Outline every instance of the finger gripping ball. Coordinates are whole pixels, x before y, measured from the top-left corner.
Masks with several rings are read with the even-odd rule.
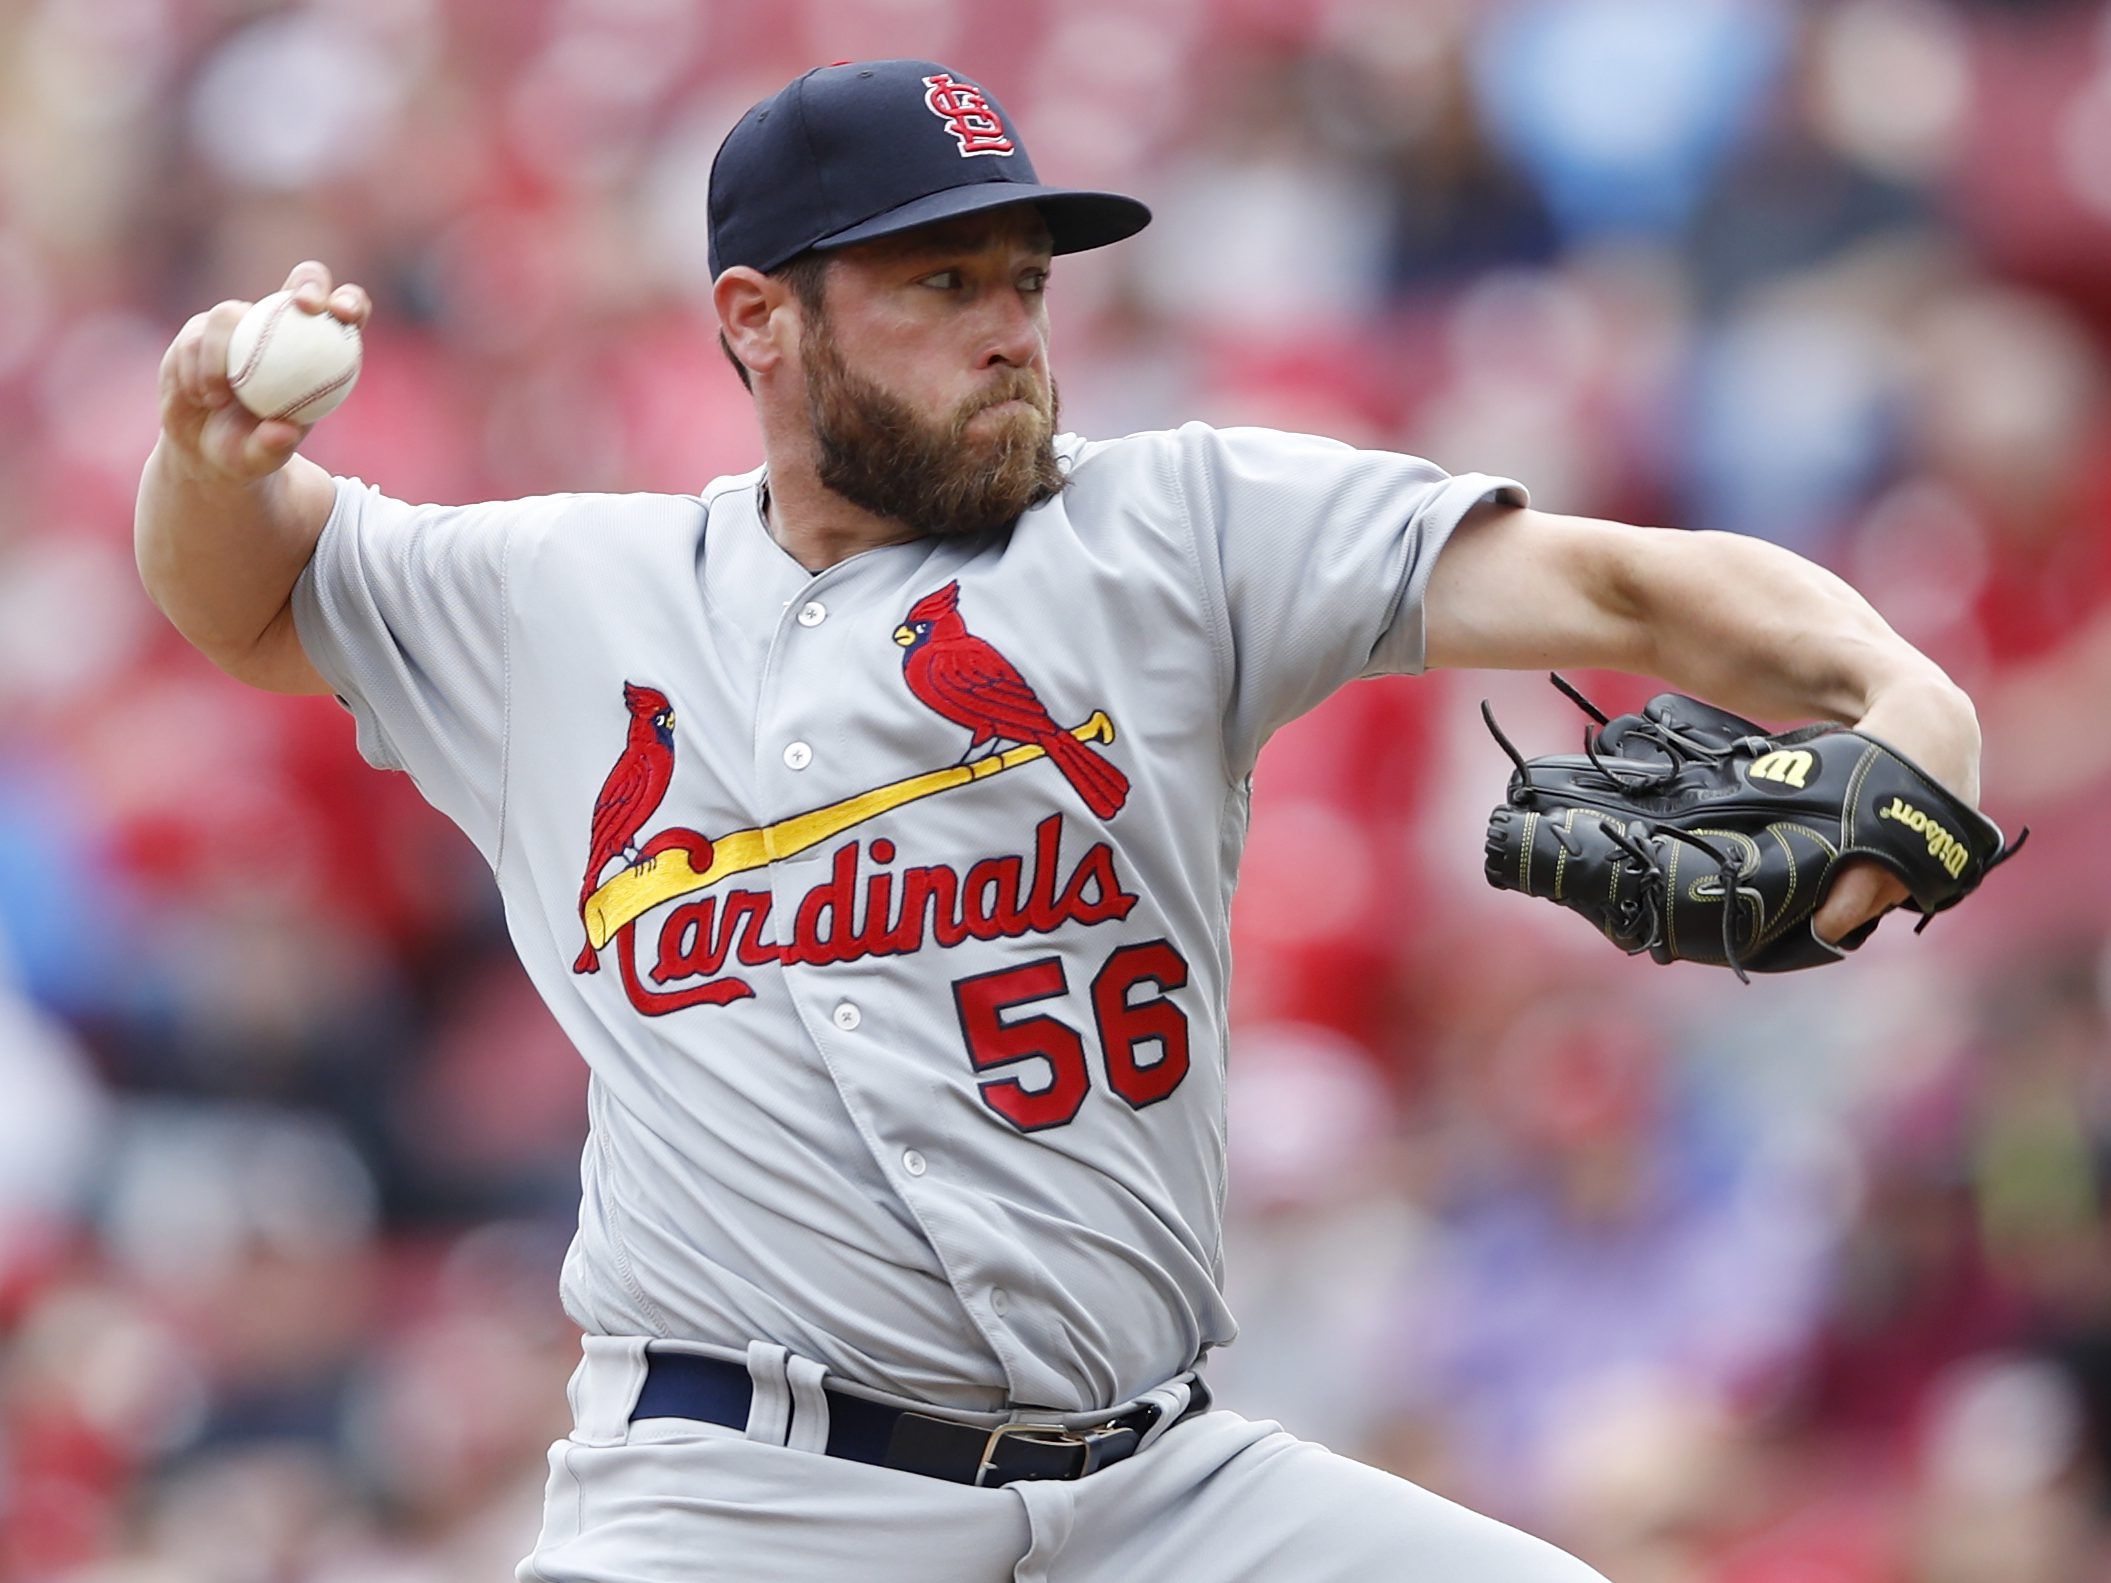
[[[327,313],[312,314],[295,305],[291,292],[279,291],[256,302],[234,328],[228,347],[228,376],[232,390],[244,407],[260,418],[312,424],[336,408],[351,391],[361,367],[362,343],[359,328]]]

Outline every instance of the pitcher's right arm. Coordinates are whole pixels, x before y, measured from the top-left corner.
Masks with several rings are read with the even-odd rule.
[[[161,436],[143,471],[135,513],[135,553],[146,592],[182,635],[217,666],[247,684],[277,692],[322,694],[333,691],[304,654],[295,627],[289,598],[331,514],[336,498],[336,483],[320,466],[296,454],[309,428],[282,420],[258,420],[234,398],[226,374],[228,341],[249,303],[230,300],[192,318],[172,343],[160,367]],[[285,281],[299,308],[363,325],[371,309],[366,293],[354,284],[334,288],[328,268],[311,260],[298,265]]]

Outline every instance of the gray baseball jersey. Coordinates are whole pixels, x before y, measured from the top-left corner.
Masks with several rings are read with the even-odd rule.
[[[1193,425],[1109,441],[1058,440],[1068,487],[1000,533],[879,546],[811,575],[774,542],[757,510],[758,473],[716,480],[698,496],[572,495],[459,507],[409,506],[347,479],[293,601],[302,646],[353,712],[367,761],[403,771],[472,838],[495,872],[519,957],[592,1071],[580,1225],[562,1274],[566,1310],[589,1333],[784,1345],[865,1386],[964,1409],[1028,1403],[1072,1412],[1129,1400],[1234,1335],[1219,1287],[1229,909],[1247,821],[1250,768],[1271,732],[1353,678],[1422,668],[1424,594],[1440,547],[1476,501],[1525,498],[1515,483],[1300,435]]]

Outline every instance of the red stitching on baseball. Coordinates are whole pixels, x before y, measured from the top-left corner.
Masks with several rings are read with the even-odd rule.
[[[305,393],[297,399],[287,403],[271,417],[273,421],[288,419],[291,413],[310,402],[333,391],[352,380],[360,370],[357,362],[331,380]]]
[[[230,389],[238,389],[254,372],[262,357],[270,336],[279,319],[294,300],[291,293],[286,293],[271,309],[253,344],[248,357],[240,371],[230,377]]]

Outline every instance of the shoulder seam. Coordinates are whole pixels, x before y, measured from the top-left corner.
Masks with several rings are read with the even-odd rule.
[[[516,532],[508,531],[503,535],[498,590],[501,637],[501,737],[499,796],[492,867],[495,880],[499,878],[506,853],[507,818],[510,806],[510,756],[513,710],[513,681],[511,659],[511,637],[513,625],[510,596],[510,568]]]
[[[348,680],[342,690],[336,677],[324,676],[340,704],[354,717],[356,747],[360,727],[368,727],[387,763],[375,766],[361,751],[360,758],[383,773],[402,773],[417,783],[404,754],[399,750],[380,713],[359,683],[366,679],[361,659],[343,645],[334,645],[343,652],[330,654],[331,665]],[[366,579],[366,546],[349,526],[348,501],[352,512],[360,510],[354,492],[375,488],[353,478],[337,478],[337,495],[300,577],[312,578],[313,597],[320,609],[325,599],[338,603],[318,562],[324,554],[324,539],[332,540],[332,557],[352,557],[362,581]],[[323,623],[324,645],[330,645],[327,617]],[[296,613],[295,628],[300,631]],[[301,579],[296,579],[295,594]]]
[[[1217,713],[1220,768],[1227,786],[1236,785],[1240,777],[1234,773],[1229,751],[1227,719],[1231,706],[1235,666],[1229,617],[1217,599],[1202,559],[1188,497],[1180,476],[1177,442],[1162,461],[1178,508],[1191,570],[1199,593],[1211,639],[1211,650],[1217,674]],[[1176,437],[1178,431],[1160,431]]]

